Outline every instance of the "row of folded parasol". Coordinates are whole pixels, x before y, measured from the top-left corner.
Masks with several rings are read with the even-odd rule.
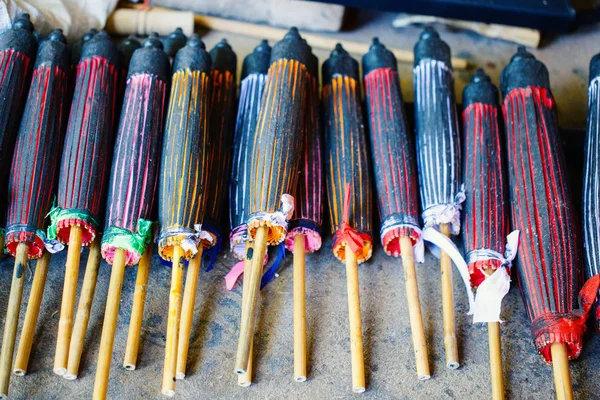
[[[208,52],[198,36],[174,32],[164,46],[154,33],[141,44],[131,37],[116,46],[105,32],[90,31],[70,54],[60,29],[38,42],[26,13],[0,36],[0,164],[12,166],[2,170],[0,210],[5,221],[0,246],[16,258],[0,357],[0,395],[7,396],[11,370],[22,376],[26,371],[51,254],[68,247],[54,371],[70,380],[77,377],[101,257],[112,265],[93,398],[106,397],[125,266],[139,265],[124,366],[135,370],[153,242],[161,258],[172,267],[162,393],[172,397],[178,379],[185,378],[197,283],[203,255],[212,266],[226,232],[220,224],[229,203],[230,249],[240,261],[226,277],[229,287],[244,273],[240,332],[235,367],[240,385],[249,385],[252,378],[252,348],[259,290],[275,275],[277,263],[265,271],[268,244],[294,253],[294,379],[306,381],[305,254],[320,250],[326,201],[336,258],[346,264],[353,392],[366,390],[357,266],[372,257],[373,201],[377,203],[381,220],[380,237],[386,254],[402,258],[418,379],[431,378],[414,264],[423,261],[425,242],[440,259],[446,364],[452,370],[460,366],[454,323],[452,263],[463,278],[474,322],[488,322],[493,399],[504,399],[499,327],[502,299],[510,288],[510,270],[514,257],[521,290],[538,352],[554,366],[557,398],[572,399],[568,360],[579,357],[588,317],[600,288],[598,168],[600,56],[591,60],[589,118],[583,213],[587,282],[583,280],[584,261],[578,224],[569,193],[547,68],[521,47],[501,75],[505,135],[501,135],[498,91],[481,69],[463,94],[462,135],[455,101],[450,49],[434,30],[426,27],[415,47],[414,83],[416,144],[407,122],[394,55],[376,39],[363,59],[364,114],[358,63],[338,44],[324,64],[320,89],[318,60],[295,28],[271,49],[265,40],[243,62],[238,101],[236,78],[237,57],[225,39]],[[25,272],[33,259],[38,259],[14,366],[13,359]],[[81,246],[91,246],[79,302],[75,313]],[[463,225],[464,255],[451,241]]]

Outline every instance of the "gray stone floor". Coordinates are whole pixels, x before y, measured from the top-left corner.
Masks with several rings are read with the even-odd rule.
[[[348,332],[345,269],[332,255],[330,240],[326,240],[321,252],[307,257],[308,328],[310,376],[306,383],[293,382],[292,289],[292,258],[289,254],[277,279],[262,292],[260,315],[255,343],[255,384],[248,388],[238,388],[233,371],[241,298],[240,285],[230,292],[225,289],[223,277],[235,261],[226,252],[222,253],[214,270],[200,275],[187,379],[177,385],[177,398],[326,399],[352,397]],[[484,399],[490,397],[487,333],[485,325],[472,325],[467,314],[466,294],[455,272],[455,287],[457,326],[462,367],[455,371],[446,370],[443,351],[439,271],[436,260],[430,255],[418,269],[419,286],[433,378],[425,382],[418,381],[415,374],[401,262],[384,254],[378,245],[371,260],[360,267],[361,304],[368,388],[363,397],[382,399]],[[86,340],[79,380],[71,382],[58,377],[52,373],[66,252],[53,258],[40,314],[28,375],[24,377],[12,376],[10,392],[13,399],[74,399],[91,397],[110,270],[107,264],[102,264]],[[155,255],[150,277],[138,369],[132,372],[121,368],[134,287],[136,268],[127,269],[123,291],[115,344],[109,391],[110,398],[162,398],[160,394],[170,279],[170,270],[160,264]],[[600,33],[595,26],[551,40],[534,54],[548,63],[562,127],[581,128],[585,125],[588,59],[599,50]],[[545,365],[536,353],[516,284],[504,301],[502,333],[503,357],[507,396],[514,399],[546,399],[554,397],[552,368]],[[492,75],[495,82],[516,48],[514,44],[482,38],[470,33],[451,33],[442,31],[442,35],[450,44],[455,55],[466,57]],[[600,398],[600,337],[587,334],[581,359],[570,363],[576,400]],[[389,26],[394,15],[386,14],[359,19],[357,30],[335,36],[366,42],[377,34],[387,46],[411,49],[418,37],[419,29],[395,31]],[[255,39],[212,32],[205,36],[207,47],[211,47],[222,37],[226,37],[238,53],[239,61],[259,42]],[[0,282],[7,290],[0,292],[0,322],[3,326],[12,271],[12,258],[1,262]],[[411,65],[402,65],[400,69],[406,101],[412,100]],[[456,73],[458,96],[473,73],[469,71]],[[23,297],[23,316],[31,284],[27,281]],[[86,263],[81,262],[80,288]],[[316,51],[322,62],[327,52]]]

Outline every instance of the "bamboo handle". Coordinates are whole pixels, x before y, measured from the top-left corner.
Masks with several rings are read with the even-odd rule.
[[[73,317],[76,298],[82,241],[82,230],[80,226],[72,226],[70,232],[63,293],[61,306],[56,348],[54,363],[54,373],[63,376],[67,371],[69,350],[73,325]]]
[[[446,355],[446,364],[449,369],[457,369],[460,365],[458,355],[458,348],[455,330],[454,301],[453,290],[452,265],[452,261],[449,255],[440,250],[441,281],[442,285],[443,328],[444,326],[444,344]],[[441,224],[440,229],[441,233],[450,237],[450,228],[448,224]]]
[[[147,246],[141,259],[138,265],[132,309],[131,314],[124,360],[123,365],[126,370],[135,370],[137,365],[137,361],[144,310],[145,306],[145,302],[153,249],[153,244],[151,241]]]
[[[159,7],[153,7],[142,12],[139,5],[128,4],[125,8],[119,8],[112,13],[107,22],[106,27],[109,33],[124,35],[130,34],[145,35],[155,31],[162,35],[167,35],[180,25],[189,36],[193,28],[194,23],[202,28],[264,39],[278,41],[285,36],[288,30],[269,26],[185,12],[177,11]],[[344,40],[337,38],[303,32],[302,35],[313,48],[318,48],[329,51],[335,47],[337,43],[341,43],[348,52],[362,56],[368,52],[370,44]],[[414,55],[412,50],[388,48],[395,56],[398,62],[409,63],[414,63]],[[469,63],[467,59],[454,57],[450,60],[455,70],[469,68]]]
[[[28,244],[21,242],[17,245],[15,262],[8,304],[1,350],[0,353],[0,398],[7,398],[14,350],[19,318],[22,295],[25,277],[28,266]]]
[[[256,234],[253,251],[247,253],[247,258],[250,262],[250,266],[249,270],[244,272],[244,280],[248,280],[247,285],[247,292],[244,294],[242,302],[242,311],[240,327],[240,332],[235,364],[235,372],[238,374],[245,374],[247,370],[251,344],[254,334],[255,313],[256,312],[264,259],[267,247],[267,241],[268,227],[263,225],[258,228]]]
[[[247,367],[246,372],[242,374],[237,374],[238,380],[238,385],[242,387],[249,387],[252,383],[253,361],[253,343],[254,335],[253,335],[250,342],[250,348]],[[246,293],[247,293],[248,279],[242,279],[242,302],[248,299]],[[251,240],[246,240],[246,254],[247,255],[249,251],[253,251],[253,244]],[[244,271],[248,271],[250,267],[250,262],[246,256],[244,261]],[[242,311],[244,308],[242,304]]]
[[[1,261],[4,256],[4,235],[0,234],[0,259]]]
[[[568,359],[568,355],[566,345],[562,343],[553,343],[551,346],[551,352],[557,400],[573,400],[573,393]]]
[[[362,330],[359,291],[358,266],[357,257],[347,244],[345,249],[348,299],[348,304],[350,331],[351,352],[352,366],[352,384],[354,393],[363,393],[366,389],[364,366],[364,360]]]
[[[500,325],[499,322],[488,322],[488,333],[490,357],[491,378],[492,386],[492,400],[504,400],[505,397],[504,392],[504,387],[502,366],[501,345]]]
[[[122,286],[126,264],[126,252],[122,249],[117,249],[114,256],[107,298],[107,302],[103,324],[101,339],[96,372],[93,397],[94,400],[103,400],[106,398],[114,341],[119,309]]]
[[[164,364],[162,390],[162,394],[169,397],[173,397],[175,392],[177,361],[178,337],[181,313],[182,291],[184,271],[184,250],[178,245],[173,247],[172,270],[172,276],[169,300],[168,322],[167,327]]]
[[[412,243],[412,238],[405,236],[400,238],[402,261],[404,272],[404,276],[412,337],[418,380],[426,380],[431,378],[427,348],[421,311],[418,287]]]
[[[184,379],[186,375],[187,361],[189,348],[189,344],[192,326],[197,289],[198,279],[201,263],[203,250],[202,246],[199,246],[197,255],[189,262],[185,283],[183,299],[181,311],[181,317],[177,353],[177,358],[176,379]]]
[[[297,233],[294,237],[293,279],[294,320],[294,380],[297,382],[304,382],[307,378],[307,367],[306,363],[307,359],[306,348],[306,298],[305,275],[305,235]]]
[[[85,271],[83,284],[81,292],[69,347],[67,370],[63,377],[68,380],[73,380],[77,379],[88,324],[96,286],[99,267],[101,260],[101,238],[98,234],[90,247],[87,263]]]
[[[26,374],[34,336],[37,324],[42,299],[46,281],[51,255],[47,250],[37,262],[33,282],[31,289],[19,343],[13,371],[17,376],[23,376]]]

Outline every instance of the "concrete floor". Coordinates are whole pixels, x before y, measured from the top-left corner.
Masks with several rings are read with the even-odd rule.
[[[248,388],[238,387],[233,372],[241,298],[241,285],[230,292],[225,289],[223,277],[235,261],[224,251],[214,271],[201,272],[188,367],[188,378],[176,386],[178,398],[321,399],[353,397],[351,383],[345,269],[331,254],[331,244],[328,238],[319,254],[307,256],[307,308],[310,375],[306,383],[293,382],[292,287],[292,257],[288,256],[280,270],[280,277],[263,289],[255,347],[255,384]],[[360,267],[361,303],[368,389],[363,398],[392,399],[481,399],[490,397],[489,365],[486,326],[470,324],[464,290],[455,272],[455,297],[461,368],[455,371],[446,369],[443,350],[439,271],[436,260],[430,255],[418,270],[419,287],[433,377],[423,383],[416,379],[401,264],[400,260],[387,257],[377,244],[373,258]],[[66,253],[53,256],[27,377],[12,377],[10,392],[13,399],[91,398],[110,271],[108,264],[102,264],[86,340],[79,379],[73,382],[57,377],[52,371]],[[137,371],[126,371],[121,367],[133,294],[136,269],[130,267],[126,273],[114,351],[109,392],[111,398],[163,398],[160,394],[170,279],[170,270],[160,264],[155,255],[152,267]],[[563,128],[583,128],[585,123],[588,60],[600,49],[598,27],[590,27],[553,40],[534,54],[548,64]],[[503,304],[502,346],[507,399],[546,399],[554,397],[552,368],[545,365],[535,351],[518,288],[514,285]],[[513,44],[479,37],[473,34],[441,32],[457,56],[466,57],[492,75],[495,81],[517,47]],[[570,365],[576,399],[592,399],[600,397],[600,337],[587,334],[581,358]],[[365,15],[359,19],[356,31],[334,35],[367,43],[376,34],[386,45],[411,49],[421,30],[411,28],[395,32],[390,26],[393,14]],[[258,40],[213,32],[205,36],[208,49],[225,35],[238,53],[239,61],[257,44]],[[402,65],[400,69],[406,101],[413,99],[411,65]],[[9,289],[12,271],[12,259],[4,259],[0,269],[0,284]],[[458,96],[472,75],[470,71],[456,73]],[[0,291],[0,315],[4,317],[8,294]],[[23,316],[31,284],[28,279],[23,296]],[[86,264],[82,261],[80,288]],[[317,51],[322,62],[327,52]]]

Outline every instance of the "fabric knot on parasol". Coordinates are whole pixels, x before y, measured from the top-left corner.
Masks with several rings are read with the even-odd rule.
[[[255,237],[256,229],[260,226],[265,225],[269,228],[268,239],[268,243],[271,245],[276,245],[280,243],[285,239],[285,235],[287,231],[288,222],[292,217],[295,205],[294,202],[294,197],[288,194],[283,194],[281,197],[281,208],[273,213],[265,212],[259,212],[254,214],[249,217],[247,224],[250,236]]]

